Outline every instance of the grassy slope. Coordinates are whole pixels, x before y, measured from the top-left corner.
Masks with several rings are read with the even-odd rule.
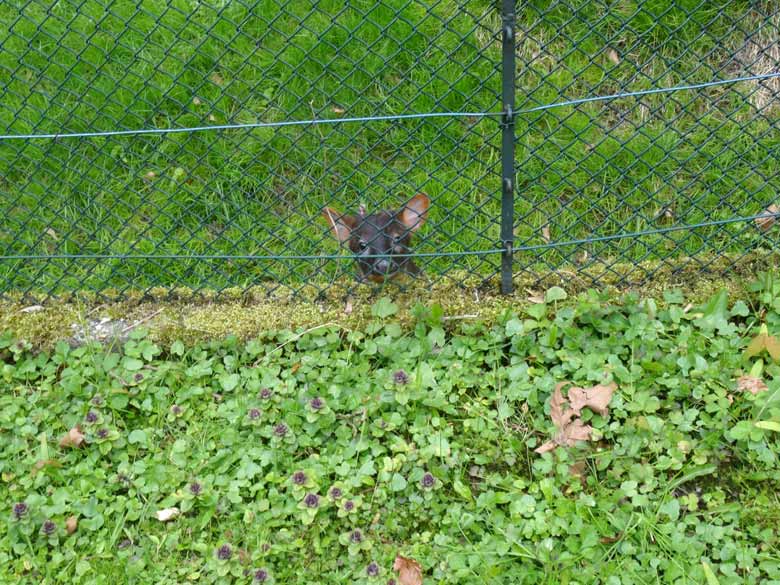
[[[295,2],[283,8],[266,0],[250,9],[236,1],[219,8],[179,0],[169,3],[117,1],[108,9],[96,2],[59,2],[49,11],[41,3],[9,2],[0,13],[0,66],[6,78],[0,92],[0,127],[11,133],[101,130],[452,110],[498,111],[500,46],[495,37],[500,22],[488,3],[441,1],[429,9],[399,0],[375,2]],[[494,120],[439,120],[74,141],[3,142],[0,146],[0,210],[7,219],[0,241],[6,254],[312,254],[337,252],[318,216],[322,204],[393,204],[421,189],[433,195],[436,203],[420,251],[493,249],[498,238],[498,128]],[[524,116],[518,120],[517,242],[543,244],[541,227],[547,222],[554,241],[662,227],[653,217],[668,204],[675,222],[686,223],[761,212],[777,193],[777,131],[743,99],[756,87],[746,86],[643,98],[641,108],[632,100]],[[518,107],[615,91],[706,80],[745,72],[733,56],[767,16],[768,8],[750,11],[747,2],[733,1],[717,10],[695,0],[630,2],[617,6],[576,1],[524,3],[518,15]],[[4,287],[64,288],[136,285],[241,286],[264,279],[301,281],[321,268],[332,274],[344,266],[336,262],[207,262],[106,260],[97,262],[1,262]],[[716,246],[742,251],[758,237],[737,225],[586,247],[591,259],[619,255],[637,259],[701,250],[704,235]],[[430,273],[461,267],[488,276],[497,268],[495,255],[431,260]],[[518,253],[519,264],[556,264],[582,250],[565,248],[541,254]]]
[[[776,364],[757,366],[760,356],[745,360],[742,349],[757,331],[756,315],[763,314],[771,335],[780,327],[780,285],[770,282],[761,296],[729,306],[724,295],[690,311],[681,295],[671,293],[663,304],[628,298],[612,303],[593,294],[562,304],[537,305],[495,327],[467,324],[444,333],[435,312],[422,313],[417,327],[399,328],[388,301],[376,306],[377,321],[362,330],[319,329],[302,336],[275,332],[245,345],[230,341],[188,347],[178,342],[162,348],[139,334],[117,353],[91,347],[33,355],[22,344],[3,337],[0,407],[0,501],[6,517],[0,525],[0,574],[4,582],[113,583],[250,582],[244,571],[266,568],[279,583],[386,583],[396,553],[419,559],[430,583],[703,583],[705,561],[723,585],[780,581],[777,432],[755,428],[753,421],[780,421]],[[584,386],[613,380],[619,385],[607,416],[584,414],[601,440],[539,456],[532,450],[551,436],[547,402],[556,383],[566,378]],[[735,391],[735,378],[750,369],[765,379],[769,390],[755,396]],[[58,438],[79,423],[88,441],[82,449],[58,449]],[[347,516],[325,498],[334,484],[360,505]],[[300,503],[307,492],[322,495],[322,506],[310,520]],[[154,519],[155,511],[172,506],[185,512],[166,526]],[[75,513],[80,519],[76,534],[65,535],[64,520]],[[382,568],[381,579],[366,579],[366,567],[373,560]],[[38,532],[47,517],[58,525],[52,538]],[[233,554],[228,562],[216,559],[216,550],[228,542]],[[299,488],[290,483],[294,471],[305,471],[308,484]],[[11,512],[14,502],[26,502],[29,510],[17,521]],[[357,528],[363,532],[362,546],[349,546],[349,534]],[[430,491],[419,484],[427,471],[437,479]],[[399,369],[410,375],[406,386],[392,382]],[[313,412],[309,401],[319,395],[327,408]],[[576,461],[583,465],[582,481],[569,470]],[[273,435],[280,422],[288,427],[284,439]],[[37,472],[36,461],[55,460]],[[190,491],[195,482],[203,488],[196,497]]]

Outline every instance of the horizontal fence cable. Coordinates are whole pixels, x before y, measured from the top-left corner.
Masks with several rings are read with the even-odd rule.
[[[224,130],[234,130],[329,124],[362,123],[382,121],[400,121],[414,119],[463,117],[475,118],[502,117],[505,112],[429,112],[423,113],[341,118],[319,118],[304,120],[217,125],[177,128],[157,128],[90,132],[35,134],[10,134],[0,135],[1,141],[20,140],[90,138],[160,134],[189,133]],[[603,101],[609,101],[641,96],[699,89],[751,81],[763,80],[780,77],[780,71],[763,74],[753,75],[700,83],[596,96],[546,104],[516,111],[513,115],[521,115],[558,108]]]
[[[338,260],[354,260],[354,255],[187,255],[165,254],[161,255],[145,254],[97,254],[93,255],[73,254],[56,254],[54,255],[22,255],[0,256],[0,261],[27,260],[103,260],[142,260],[146,259],[183,260]],[[556,248],[655,235],[685,230],[691,230],[770,218],[780,218],[780,211],[725,219],[617,234],[534,245],[517,246],[512,250],[516,253]],[[395,257],[403,258],[428,257],[447,257],[500,254],[506,251],[502,248],[497,249],[475,250],[456,252],[443,252],[394,254]],[[369,258],[386,257],[386,254],[364,254],[360,258]]]

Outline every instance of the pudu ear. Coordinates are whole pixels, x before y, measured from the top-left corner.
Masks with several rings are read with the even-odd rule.
[[[352,230],[357,226],[357,217],[344,214],[330,207],[325,207],[322,212],[323,217],[326,219],[334,235],[339,242],[343,243],[349,240]]]
[[[427,218],[427,214],[430,204],[430,200],[427,195],[420,193],[409,200],[401,210],[398,216],[400,222],[411,232],[417,231],[425,222]]]

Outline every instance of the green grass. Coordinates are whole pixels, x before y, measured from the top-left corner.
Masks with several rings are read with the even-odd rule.
[[[401,0],[374,2],[294,2],[284,8],[265,0],[250,9],[241,3],[142,2],[116,1],[109,6],[92,0],[82,3],[6,2],[0,13],[0,128],[9,133],[87,131],[440,111],[499,111],[500,20],[489,2],[443,0],[428,8]],[[3,254],[172,254],[301,255],[338,253],[318,213],[325,203],[341,207],[395,205],[422,189],[435,199],[430,221],[418,248],[421,252],[495,249],[499,238],[500,130],[495,120],[440,119],[436,120],[181,134],[170,136],[0,143],[0,210],[6,218],[0,238]],[[518,245],[543,245],[545,223],[554,241],[667,227],[656,215],[668,205],[672,223],[693,223],[759,213],[773,201],[778,190],[778,135],[768,111],[758,112],[749,101],[754,84],[708,90],[630,100],[555,110],[518,117],[516,231]],[[735,56],[768,16],[745,1],[731,1],[718,10],[696,0],[604,3],[575,0],[565,3],[527,2],[518,11],[518,108],[565,99],[745,74]],[[330,277],[351,265],[345,262],[261,261],[114,261],[0,261],[2,289],[69,289],[159,285],[221,288],[271,279],[292,284]],[[518,268],[566,264],[585,250],[590,260],[618,257],[635,260],[694,253],[704,248],[742,252],[761,238],[750,225],[732,225],[517,255]],[[460,267],[489,277],[497,268],[497,256],[467,256],[423,261],[432,275]]]
[[[420,561],[427,583],[704,583],[706,566],[719,584],[780,583],[778,429],[780,425],[778,366],[765,351],[744,352],[764,325],[768,336],[780,334],[780,283],[766,275],[747,300],[730,303],[724,292],[693,308],[677,291],[658,303],[629,296],[611,301],[594,291],[571,300],[558,288],[547,291],[545,304],[536,304],[493,325],[445,320],[441,307],[418,308],[416,322],[402,328],[395,320],[396,305],[384,298],[373,307],[374,320],[358,331],[326,326],[304,332],[272,331],[243,344],[230,339],[198,345],[157,344],[139,331],[122,347],[59,345],[49,353],[34,353],[25,341],[0,336],[0,565],[0,581],[11,583],[248,583],[261,567],[279,583],[387,583],[397,553]],[[618,386],[603,416],[584,408],[582,418],[594,428],[593,440],[540,455],[533,450],[555,435],[549,415],[552,389],[564,379],[584,387],[613,382]],[[755,395],[737,389],[737,378],[747,373],[763,380],[768,389]],[[86,439],[80,448],[59,447],[59,439],[78,424]],[[158,511],[175,506],[182,514],[164,525],[154,517]],[[316,510],[304,505],[307,493],[321,496]],[[371,561],[381,567],[378,579],[365,575]],[[65,521],[76,515],[78,530],[67,535]],[[216,558],[222,546],[230,546],[230,559]],[[328,498],[334,485],[343,491],[339,501]],[[358,503],[350,514],[342,509],[347,499]],[[47,519],[54,523],[50,536],[41,531]],[[354,530],[361,530],[361,542],[349,541]],[[433,474],[433,485],[423,486],[424,474]],[[398,371],[406,372],[407,383],[396,382]]]

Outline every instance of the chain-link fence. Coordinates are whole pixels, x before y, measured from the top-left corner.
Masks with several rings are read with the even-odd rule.
[[[251,0],[225,2],[100,0],[5,1],[0,8],[0,292],[53,294],[85,290],[113,296],[157,287],[208,290],[256,287],[308,296],[334,285],[410,267],[401,254],[412,254],[421,271],[400,279],[467,281],[510,291],[513,276],[555,273],[564,278],[642,282],[662,267],[728,268],[746,254],[774,246],[771,214],[779,189],[778,77],[592,102],[588,98],[780,72],[780,13],[773,2],[672,0],[502,2],[437,0]],[[538,107],[579,98],[583,102],[555,108]],[[371,216],[382,209],[396,215]]]

